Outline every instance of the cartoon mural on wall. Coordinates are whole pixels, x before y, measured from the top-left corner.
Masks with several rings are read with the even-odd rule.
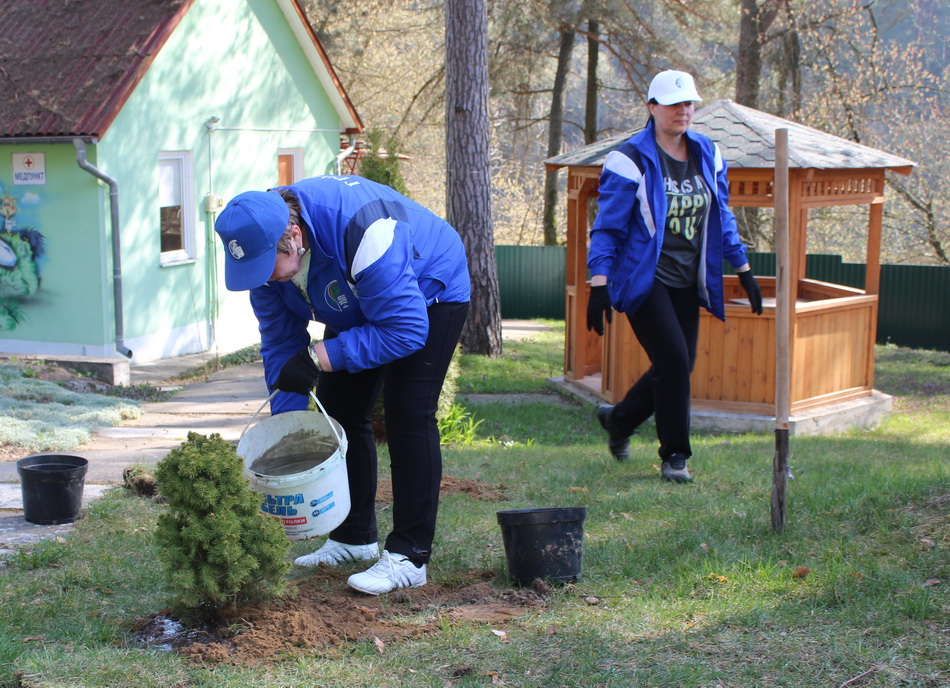
[[[24,302],[40,288],[40,269],[39,262],[45,252],[45,237],[32,227],[17,228],[18,202],[22,199],[6,193],[0,183],[0,217],[2,221],[0,228],[0,331],[12,331],[25,320]]]

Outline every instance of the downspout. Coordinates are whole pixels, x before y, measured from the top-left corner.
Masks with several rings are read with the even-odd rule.
[[[216,352],[218,347],[216,328],[220,305],[218,301],[217,254],[217,242],[215,238],[214,225],[215,217],[222,202],[214,195],[213,174],[213,152],[212,141],[214,132],[221,118],[217,116],[211,116],[205,123],[208,134],[208,193],[205,206],[206,216],[206,245],[208,284],[208,295],[209,345],[213,342]]]
[[[130,359],[134,353],[124,345],[124,331],[121,282],[122,277],[121,264],[121,251],[119,230],[118,187],[117,181],[104,173],[86,160],[86,144],[84,140],[74,137],[73,142],[76,149],[78,166],[110,186],[110,221],[112,240],[113,274],[113,285],[116,335],[115,340],[116,351]]]
[[[334,165],[334,174],[339,175],[341,174],[343,160],[355,151],[356,147],[356,138],[355,134],[349,134],[349,143],[348,147],[335,156]]]

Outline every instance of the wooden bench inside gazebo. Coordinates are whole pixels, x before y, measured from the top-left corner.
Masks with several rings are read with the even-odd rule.
[[[789,193],[788,223],[790,254],[787,269],[794,308],[790,309],[790,410],[793,416],[848,402],[875,401],[864,416],[847,413],[848,425],[866,425],[878,421],[889,408],[889,399],[873,390],[885,170],[909,174],[915,163],[725,100],[716,101],[697,111],[692,128],[716,141],[729,165],[730,207],[772,208],[775,173],[774,133],[779,127],[789,131]],[[590,202],[598,196],[598,182],[605,155],[636,132],[630,132],[545,161],[549,169],[568,168],[564,385],[582,394],[616,404],[650,364],[624,316],[615,317],[602,338],[585,328],[590,279],[586,267]],[[704,425],[721,429],[760,430],[767,425],[736,423],[737,415],[766,421],[776,413],[776,340],[775,277],[758,276],[764,299],[764,314],[753,315],[736,276],[725,276],[726,323],[702,311],[696,364],[691,378],[694,421],[701,415],[714,419]],[[868,205],[865,288],[861,289],[806,279],[808,215],[812,207]]]

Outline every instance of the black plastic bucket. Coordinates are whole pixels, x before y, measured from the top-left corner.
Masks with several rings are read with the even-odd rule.
[[[535,579],[542,579],[552,582],[565,582],[576,581],[581,574],[582,560],[583,526],[587,511],[587,507],[564,507],[509,510],[496,512],[502,535],[510,577],[519,585],[529,586]]]
[[[79,515],[81,508],[84,480],[88,467],[88,461],[81,457],[57,454],[38,454],[17,460],[17,470],[20,477],[24,517],[29,522],[41,525],[56,525],[74,522]]]

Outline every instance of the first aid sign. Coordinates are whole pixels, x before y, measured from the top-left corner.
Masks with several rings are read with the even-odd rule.
[[[12,153],[12,162],[14,185],[46,185],[45,159],[45,153]]]

